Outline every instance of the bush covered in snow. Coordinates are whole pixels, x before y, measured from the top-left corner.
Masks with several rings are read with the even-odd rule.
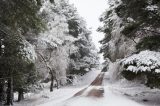
[[[122,62],[123,66],[127,69],[125,70],[131,71],[136,73],[140,71],[141,72],[147,72],[145,71],[149,72],[153,71],[157,73],[160,73],[160,52],[147,51],[143,51],[138,54],[136,54],[130,57],[123,59]]]
[[[131,80],[132,80],[138,77],[139,75],[140,77],[145,76],[146,78],[146,84],[151,87],[154,87],[156,85],[157,87],[160,86],[160,52],[149,51],[147,50],[145,51],[143,51],[138,54],[135,54],[129,57],[122,60],[121,62],[122,66],[124,69],[122,73],[122,74],[126,79]]]

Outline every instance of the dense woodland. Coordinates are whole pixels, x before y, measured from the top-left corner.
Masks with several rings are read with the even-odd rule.
[[[103,55],[105,59],[105,64],[104,70],[110,69],[108,64],[112,63],[116,63],[118,67],[116,71],[116,72],[120,78],[124,78],[130,81],[135,81],[136,79],[151,88],[160,88],[160,60],[159,56],[160,48],[160,1],[158,0],[108,0],[110,8],[106,10],[102,15],[100,19],[101,22],[103,22],[103,26],[98,28],[98,31],[103,32],[105,35],[104,39],[99,42],[102,44],[101,51],[99,52],[103,53]]]
[[[82,76],[96,68],[103,65],[102,71],[109,73],[111,82],[123,79],[132,82],[140,83],[144,86],[152,89],[156,88],[160,89],[160,0],[108,0],[109,8],[103,12],[99,19],[103,25],[96,29],[104,34],[104,38],[100,42],[102,46],[99,51],[97,51],[92,41],[91,34],[92,33],[87,27],[85,20],[78,14],[77,9],[66,0],[0,0],[0,105],[13,105],[15,95],[13,94],[18,93],[18,103],[24,99],[24,94],[31,92],[35,92],[38,90],[44,91],[43,83],[50,84],[49,88],[50,92],[54,92],[54,88],[59,88],[73,83],[75,76]],[[99,62],[99,58],[98,53],[102,53],[105,61],[102,65]]]
[[[24,93],[31,92],[35,91],[37,89],[41,89],[41,83],[51,81],[50,87],[50,91],[53,91],[55,81],[57,88],[64,85],[68,84],[68,81],[71,81],[74,75],[82,75],[89,71],[93,68],[97,67],[99,63],[99,58],[97,55],[97,51],[93,44],[90,36],[91,32],[87,29],[85,20],[79,16],[75,7],[69,4],[67,0],[1,0],[0,3],[0,61],[0,104],[13,105],[14,92],[18,92],[18,101],[24,100]]]

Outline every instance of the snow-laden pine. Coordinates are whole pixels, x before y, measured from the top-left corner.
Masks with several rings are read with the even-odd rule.
[[[122,5],[123,5],[121,0],[109,0],[108,2],[110,6],[110,8],[105,11],[102,15],[100,19],[103,23],[103,26],[98,29],[105,34],[105,36],[103,40],[101,40],[102,47],[101,48],[101,52],[102,52],[105,59],[109,58],[112,62],[114,62],[118,59],[124,58],[125,56],[130,54],[134,52],[135,48],[135,44],[133,40],[126,37],[121,33],[124,28],[123,20],[117,13],[116,7],[117,8]],[[128,21],[133,21],[133,19],[129,17],[128,16]]]
[[[160,2],[156,0],[141,0],[139,1],[135,0],[131,1],[125,0],[108,0],[109,8],[102,15],[100,19],[103,23],[103,26],[98,29],[100,31],[104,33],[105,35],[104,39],[101,41],[102,47],[100,52],[104,54],[103,55],[106,61],[104,68],[105,71],[113,71],[111,73],[113,77],[120,76],[123,78],[130,80],[138,79],[145,80],[145,84],[150,87],[154,87],[153,86],[157,87],[160,85],[159,82],[159,64],[160,60],[159,59],[160,35],[159,31],[160,27],[159,21],[160,23],[159,16],[160,18],[159,9],[159,4]],[[118,67],[115,70],[114,67]]]
[[[97,67],[98,63],[98,59],[97,52],[94,45],[93,44],[90,36],[91,32],[87,29],[86,24],[82,17],[79,16],[76,9],[65,0],[55,0],[53,4],[50,0],[43,0],[42,2],[42,6],[39,12],[43,18],[43,20],[46,24],[46,30],[40,33],[38,37],[36,38],[36,42],[32,43],[35,49],[38,58],[36,60],[35,65],[36,63],[36,68],[38,72],[43,79],[50,78],[50,76],[54,76],[54,79],[58,80],[59,83],[63,85],[66,84],[67,76],[67,74],[78,74],[85,73],[93,68]]]

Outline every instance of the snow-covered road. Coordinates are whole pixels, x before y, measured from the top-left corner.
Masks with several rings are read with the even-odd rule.
[[[135,85],[136,89],[135,90],[133,86],[129,87],[127,86],[123,87],[124,85],[124,83],[122,84],[118,82],[116,83],[110,83],[108,78],[108,74],[107,73],[103,74],[102,72],[100,75],[100,71],[91,71],[77,80],[80,81],[74,86],[63,87],[59,89],[54,89],[54,91],[53,92],[49,92],[49,86],[39,93],[35,94],[31,94],[27,96],[25,100],[19,103],[14,103],[14,106],[160,106],[158,105],[146,105],[138,103],[133,100],[125,95],[126,94],[135,93],[130,95],[133,97],[132,95],[142,94],[138,92],[142,92],[145,91],[143,86],[139,86]],[[138,98],[138,100],[143,100],[143,98]],[[149,87],[148,89],[147,87],[147,91],[150,91]],[[137,96],[134,97],[137,98]],[[104,74],[104,78],[103,76]]]
[[[102,84],[105,73],[101,72],[90,85],[90,86],[87,87],[81,90],[74,95],[73,98],[79,96],[95,97],[99,98],[102,97],[103,97],[104,89]]]
[[[40,106],[55,106],[53,105],[60,106],[144,106],[142,105],[137,103],[124,97],[119,95],[114,95],[116,94],[112,93],[111,89],[109,87],[105,87],[105,91],[104,95],[105,94],[103,98],[86,97],[84,95],[83,97],[81,96],[70,99],[58,104],[50,103],[50,105],[47,103],[43,105]]]
[[[68,99],[63,100],[59,99],[58,102],[54,100],[56,99],[54,98],[47,102],[43,104],[37,106],[40,106],[72,106],[145,106],[129,99],[123,96],[124,95],[115,94],[112,88],[109,84],[104,81],[103,85],[101,80],[103,76],[103,74],[102,73],[98,75],[96,79],[92,82],[90,86],[85,88],[74,94],[75,95],[71,97],[69,96],[68,95]],[[63,98],[66,96],[65,93],[67,93],[68,92],[64,92],[64,97]]]

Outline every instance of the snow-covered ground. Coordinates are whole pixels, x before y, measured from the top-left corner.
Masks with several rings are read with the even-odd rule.
[[[29,97],[27,97],[31,99],[27,99],[24,101],[16,104],[15,106],[62,106],[109,106],[159,106],[158,103],[158,97],[156,96],[160,95],[160,90],[152,89],[154,90],[152,90],[142,85],[135,83],[136,84],[125,81],[127,80],[122,80],[115,83],[110,83],[107,74],[105,75],[103,83],[104,92],[104,96],[99,98],[93,97],[88,97],[86,96],[90,89],[95,88],[95,86],[89,86],[85,92],[81,95],[79,96],[73,97],[73,95],[82,89],[88,86],[96,77],[100,72],[101,71],[92,71],[80,78],[81,82],[82,83],[79,82],[78,86],[70,86],[61,88],[57,90],[55,89],[53,93],[51,93],[49,92],[49,88],[46,88],[45,90],[38,94],[33,94]],[[97,87],[97,89],[100,88],[102,87]]]
[[[146,87],[143,83],[142,85],[139,81],[138,83],[137,80],[133,81],[128,81],[124,79],[119,80],[115,82],[110,81],[108,79],[109,75],[108,75],[104,78],[107,80],[108,80],[107,82],[106,80],[106,85],[108,82],[110,90],[112,90],[113,93],[117,95],[122,95],[129,99],[137,102],[141,104],[143,104],[143,106],[160,106],[160,89],[150,89],[152,88]]]
[[[53,101],[49,103],[45,103],[45,104],[39,106],[55,106],[53,105],[60,106],[107,106],[105,105],[112,106],[146,106],[129,99],[126,97],[120,94],[116,93],[115,94],[112,88],[111,84],[108,83],[107,80],[104,80],[103,86],[104,90],[104,97],[97,98],[93,97],[86,97],[87,93],[88,92],[83,92],[85,93],[80,96],[76,97],[74,97],[70,98],[62,102],[59,102],[58,104]],[[87,91],[89,91],[89,89],[92,89],[90,86]],[[95,87],[94,85],[93,88]]]
[[[96,77],[100,72],[100,70],[94,70],[89,72],[83,76],[81,76],[77,77],[77,81],[75,81],[75,83],[76,85],[71,86],[63,87],[59,89],[54,89],[54,91],[52,92],[49,91],[49,84],[47,84],[45,85],[45,89],[43,91],[36,93],[30,93],[25,95],[25,100],[19,103],[17,102],[14,103],[15,106],[53,106],[53,104],[56,104],[64,101],[68,99],[69,98],[70,98],[76,93],[82,89],[88,86]],[[17,97],[14,98],[17,100]]]
[[[121,80],[113,84],[110,84],[110,89],[112,89],[112,91],[116,94],[125,95],[126,97],[131,99],[132,100],[136,101],[140,103],[145,104],[145,106],[160,106],[160,90],[158,89],[151,89],[142,84],[138,84],[135,80],[135,82],[131,82],[124,79]]]

